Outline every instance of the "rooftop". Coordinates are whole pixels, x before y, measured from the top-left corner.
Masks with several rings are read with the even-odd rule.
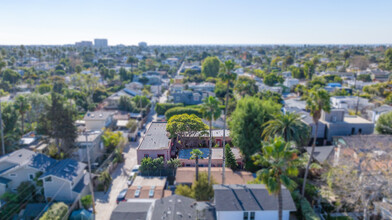
[[[47,176],[53,175],[54,176],[71,181],[75,180],[79,175],[81,173],[82,173],[86,166],[86,164],[78,162],[78,161],[71,159],[65,159],[60,161],[59,161],[54,165],[49,168],[47,172],[43,174],[40,178],[41,179]]]
[[[130,199],[158,199],[169,196],[173,193],[169,190],[165,190],[165,186],[140,186],[132,185],[128,190],[125,197],[127,200]]]
[[[152,122],[145,135],[145,136],[142,141],[138,148],[138,150],[152,150],[167,149],[170,147],[169,144],[170,140],[167,135],[166,128],[167,123],[165,122]]]
[[[344,122],[352,124],[372,124],[374,123],[370,121],[358,116],[345,116],[344,118]]]
[[[6,172],[6,171],[18,166],[28,166],[44,171],[57,162],[56,161],[56,160],[46,156],[46,155],[39,153],[34,152],[30,150],[24,149],[20,149],[8,154],[1,157],[0,158],[0,173]]]
[[[167,178],[166,177],[156,176],[136,176],[135,180],[133,181],[132,186],[165,186]]]
[[[121,219],[125,220],[145,220],[149,211],[153,201],[134,201],[130,202],[123,202],[119,203],[113,211],[111,215],[110,220],[117,220]]]
[[[255,211],[262,210],[266,211],[271,210],[278,210],[278,200],[277,196],[270,195],[264,184],[248,184],[244,185],[214,185],[214,199],[217,212],[218,211]],[[296,211],[296,208],[289,191],[282,185],[283,210]]]
[[[83,119],[85,121],[103,120],[106,120],[108,117],[113,115],[115,113],[111,111],[99,111],[89,112],[91,111],[87,112]]]
[[[253,174],[249,172],[245,171],[237,171],[235,172],[229,168],[225,168],[226,178],[226,184],[246,184],[250,181],[254,180]],[[176,178],[176,184],[191,184],[194,182],[195,178],[195,168],[193,167],[179,167],[178,169],[177,167]],[[222,168],[220,167],[211,167],[211,174],[214,180],[217,184],[221,184],[222,182]],[[199,167],[199,172],[206,172],[208,171],[208,167]]]

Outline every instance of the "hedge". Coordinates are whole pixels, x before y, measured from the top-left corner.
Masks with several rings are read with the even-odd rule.
[[[308,199],[302,198],[300,202],[301,206],[301,208],[302,216],[303,216],[305,220],[320,220],[320,219],[316,213],[314,211],[310,204],[307,200]]]
[[[155,110],[158,115],[164,115],[166,112],[167,111],[172,108],[177,107],[181,107],[185,106],[181,103],[157,103],[155,107]]]
[[[165,114],[166,120],[169,120],[172,116],[182,114],[190,114],[188,115],[194,114],[199,117],[202,117],[202,113],[201,113],[200,109],[191,108],[185,107],[176,107],[168,110]]]
[[[59,203],[54,203],[43,215],[40,219],[41,220],[61,220],[66,215],[68,211],[68,207],[65,203],[61,202],[57,202]]]

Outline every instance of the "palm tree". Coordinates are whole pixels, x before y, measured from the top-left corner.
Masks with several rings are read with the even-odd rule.
[[[296,177],[298,174],[298,170],[299,160],[297,156],[298,152],[296,149],[291,148],[291,142],[285,142],[282,137],[275,137],[271,142],[263,143],[262,154],[257,154],[252,157],[256,164],[268,168],[263,168],[257,172],[257,177],[255,182],[259,182],[264,183],[266,187],[270,194],[273,194],[278,197],[278,201],[279,219],[282,220],[282,209],[283,205],[282,192],[282,184],[289,190],[294,190],[298,185],[289,177]]]
[[[24,96],[18,96],[15,101],[15,108],[19,113],[21,116],[21,131],[23,135],[24,133],[24,119],[25,113],[29,111],[31,108],[31,106],[28,101],[26,97]]]
[[[309,126],[304,123],[301,119],[301,115],[294,113],[289,112],[285,114],[278,114],[274,116],[274,119],[267,122],[263,125],[264,129],[262,135],[266,141],[274,137],[275,135],[283,137],[286,142],[294,141],[299,147],[301,145],[308,139],[310,131]]]
[[[203,152],[198,149],[194,149],[189,153],[192,155],[190,159],[195,159],[196,175],[196,181],[198,181],[198,180],[199,174],[198,176],[199,171],[198,166],[198,162],[199,158],[201,158],[203,154]]]
[[[312,148],[308,163],[307,164],[304,177],[302,189],[302,196],[304,196],[305,192],[306,181],[313,156],[316,143],[317,136],[318,130],[318,123],[321,116],[322,111],[329,112],[330,112],[331,107],[330,102],[330,96],[328,92],[326,90],[317,88],[313,88],[313,89],[309,91],[306,108],[311,111],[310,112],[310,116],[311,115],[315,126],[315,130],[313,139]]]
[[[223,148],[222,167],[222,184],[225,184],[225,143],[225,134],[226,128],[227,114],[228,102],[229,96],[230,82],[236,78],[236,74],[233,74],[232,72],[235,66],[234,62],[230,60],[223,62],[225,63],[221,65],[222,72],[218,75],[225,83],[226,81],[227,85],[225,97],[225,103],[224,120],[223,139]]]
[[[203,115],[203,118],[209,121],[209,134],[210,138],[209,143],[209,150],[208,169],[208,178],[209,184],[211,181],[211,169],[212,149],[212,120],[215,120],[219,118],[221,114],[221,111],[219,107],[219,102],[215,97],[211,96],[210,96],[204,99],[203,102],[202,106],[201,111]]]

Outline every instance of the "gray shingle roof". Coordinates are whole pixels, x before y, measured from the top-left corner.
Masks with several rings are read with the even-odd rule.
[[[12,180],[2,177],[0,177],[0,183],[3,184],[7,184]]]
[[[318,162],[322,163],[330,156],[334,149],[334,146],[321,146],[319,147],[315,147],[314,156],[313,156]],[[306,147],[306,151],[310,154],[309,155],[311,154],[312,147]]]
[[[214,185],[214,196],[216,211],[249,211],[272,210],[278,210],[278,200],[277,196],[270,195],[264,184],[247,184],[245,185]],[[283,210],[295,211],[296,208],[289,191],[286,188],[282,187],[283,206]]]
[[[27,149],[20,149],[8,154],[1,157],[0,158],[0,173],[2,173],[6,172],[6,171],[18,166],[29,166],[33,168],[45,171],[51,166],[56,163],[56,160],[49,157],[43,154],[37,153]]]
[[[112,220],[145,220],[147,216],[149,210],[152,203],[152,201],[150,202],[123,202],[119,203],[115,209],[113,211],[110,218]]]
[[[154,208],[152,216],[152,219],[166,219],[170,220],[191,219],[196,219],[197,215],[196,209],[197,203],[196,205],[196,200],[186,197],[178,195],[173,195],[168,197],[157,200],[154,204]]]
[[[166,128],[167,123],[165,122],[153,122],[148,129],[143,140],[138,149],[143,150],[150,150],[167,149],[169,148],[169,144],[170,140],[167,135]]]

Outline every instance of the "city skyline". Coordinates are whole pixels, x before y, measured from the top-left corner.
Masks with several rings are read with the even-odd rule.
[[[86,40],[92,41],[96,38],[104,38],[109,40],[109,45],[135,45],[139,42],[144,41],[151,45],[254,45],[277,44],[295,45],[312,44],[391,44],[392,29],[386,28],[392,21],[392,16],[385,16],[392,6],[392,2],[384,0],[369,2],[364,0],[356,1],[350,0],[342,2],[336,0],[325,2],[317,2],[306,0],[295,2],[284,0],[274,2],[264,1],[248,1],[246,4],[234,1],[172,1],[168,2],[154,1],[142,2],[121,0],[116,2],[92,1],[86,1],[80,2],[73,0],[65,2],[40,0],[32,2],[25,0],[16,2],[4,0],[0,12],[0,17],[4,22],[0,26],[2,33],[0,37],[0,45],[64,45]]]

